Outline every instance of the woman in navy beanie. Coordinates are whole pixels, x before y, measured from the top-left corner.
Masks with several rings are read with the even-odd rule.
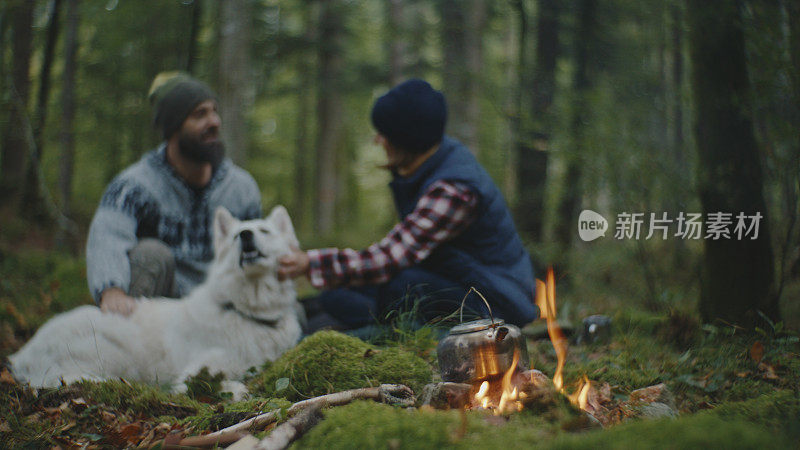
[[[374,102],[370,119],[377,132],[375,142],[384,148],[393,179],[390,185],[400,221],[382,240],[362,250],[329,248],[295,252],[281,259],[280,276],[285,277],[307,276],[314,287],[324,290],[317,298],[306,302],[310,331],[325,327],[344,329],[358,328],[387,318],[394,312],[415,308],[421,320],[428,321],[454,313],[471,286],[475,288],[490,302],[493,316],[521,326],[539,316],[533,301],[534,278],[529,256],[516,231],[509,211],[499,190],[468,149],[459,142],[444,135],[448,109],[443,95],[423,80],[411,79],[393,88]],[[488,311],[477,296],[469,295],[465,307],[465,315],[488,317]]]

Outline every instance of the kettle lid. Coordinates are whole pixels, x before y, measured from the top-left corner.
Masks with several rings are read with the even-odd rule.
[[[462,323],[451,328],[448,334],[465,334],[485,330],[503,325],[505,322],[501,319],[480,319],[473,321]]]

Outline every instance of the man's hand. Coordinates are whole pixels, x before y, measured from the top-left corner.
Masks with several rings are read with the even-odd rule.
[[[278,276],[280,280],[295,278],[301,275],[307,275],[309,267],[309,258],[305,251],[299,250],[294,250],[293,252],[283,257],[279,260],[280,266],[278,270]]]
[[[129,316],[134,310],[136,306],[136,300],[128,295],[122,290],[118,288],[110,288],[103,291],[100,304],[101,311],[105,313],[113,313],[120,314],[124,316]]]

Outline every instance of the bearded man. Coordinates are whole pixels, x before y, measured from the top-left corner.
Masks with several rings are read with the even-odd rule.
[[[137,162],[120,173],[107,187],[90,226],[86,251],[88,284],[95,301],[103,311],[129,315],[135,307],[137,297],[181,297],[202,281],[213,257],[212,214],[221,205],[242,221],[261,217],[260,191],[252,176],[225,157],[224,145],[220,140],[221,121],[215,94],[207,85],[187,75],[174,73],[157,75],[150,90],[150,99],[154,106],[154,123],[164,140],[157,148],[147,153]]]

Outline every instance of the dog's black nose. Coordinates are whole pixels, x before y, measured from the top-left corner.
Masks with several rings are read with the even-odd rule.
[[[254,242],[253,237],[254,239],[254,233],[250,230],[244,230],[240,232],[239,236],[241,240],[242,250],[245,251],[249,251],[255,249]]]

